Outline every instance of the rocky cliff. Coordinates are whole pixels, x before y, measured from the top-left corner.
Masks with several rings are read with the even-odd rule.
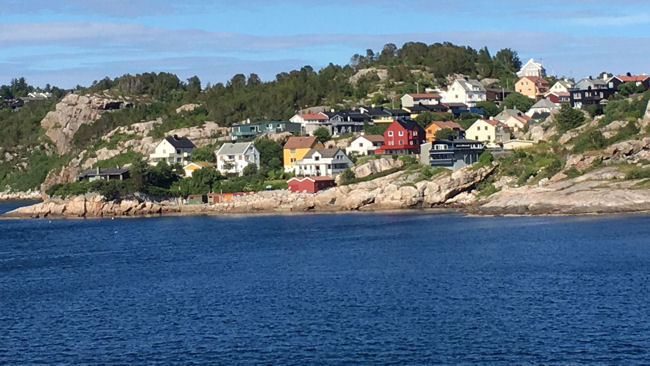
[[[87,96],[75,94],[68,94],[56,105],[55,110],[48,113],[41,122],[41,126],[45,129],[46,135],[55,145],[59,154],[65,154],[71,149],[71,141],[81,125],[91,123],[100,118],[102,112],[113,109],[118,109],[130,102],[122,99],[116,99],[98,95],[93,95]]]

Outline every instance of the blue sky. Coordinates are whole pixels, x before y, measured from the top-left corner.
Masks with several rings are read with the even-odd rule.
[[[330,63],[346,64],[354,53],[364,54],[367,47],[379,52],[384,44],[391,42],[400,46],[409,40],[430,43],[447,41],[476,48],[487,46],[492,53],[507,47],[517,50],[523,62],[532,57],[542,61],[548,71],[559,76],[583,77],[605,71],[616,73],[650,73],[650,0],[544,0],[464,0],[404,0],[400,2],[384,0],[273,0],[217,1],[203,0],[164,1],[154,0],[2,0],[0,11],[0,84],[8,83],[11,78],[23,76],[32,84],[43,86],[47,83],[64,87],[89,84],[104,77],[153,71],[173,72],[184,79],[197,74],[204,83],[224,82],[237,73],[256,73],[266,80],[273,79],[277,73],[308,65],[317,69]]]

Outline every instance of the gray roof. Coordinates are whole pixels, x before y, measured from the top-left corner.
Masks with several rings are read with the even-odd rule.
[[[607,84],[606,81],[600,79],[584,78],[583,78],[575,84],[575,88],[581,90],[586,90],[590,88],[594,89],[599,88],[605,88]]]
[[[176,135],[172,136],[169,136],[164,139],[169,142],[174,148],[194,148],[195,146],[190,140],[185,137],[180,137]]]
[[[90,169],[83,172],[76,177],[79,179],[88,177],[105,176],[110,176],[121,175],[129,172],[129,168],[93,168],[95,169]]]
[[[248,148],[254,143],[250,142],[241,142],[239,143],[227,143],[223,144],[219,150],[217,151],[217,155],[236,155],[245,153]]]
[[[456,79],[463,88],[467,91],[475,91],[475,88],[476,90],[485,92],[486,90],[484,86],[478,81],[474,79],[465,80],[463,79]]]
[[[531,107],[530,109],[539,108],[544,108],[553,109],[557,108],[557,105],[549,100],[545,98],[542,98]]]
[[[341,150],[337,148],[330,148],[328,149],[310,149],[310,150],[305,156],[305,158],[310,158],[314,155],[313,154],[317,152],[320,153],[323,158],[332,158]]]

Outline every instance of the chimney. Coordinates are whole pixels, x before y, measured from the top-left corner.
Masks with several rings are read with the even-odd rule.
[[[179,140],[179,139],[178,135],[174,134],[176,135],[173,135],[173,139],[175,140]]]

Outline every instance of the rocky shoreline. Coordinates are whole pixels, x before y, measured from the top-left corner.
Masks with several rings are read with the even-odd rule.
[[[6,191],[4,192],[0,192],[0,201],[28,201],[41,200],[42,196],[40,192],[38,191],[14,192]]]
[[[576,178],[530,186],[514,187],[503,186],[500,191],[486,198],[476,197],[475,185],[494,172],[495,166],[485,166],[477,169],[466,168],[453,172],[443,172],[428,180],[417,181],[417,173],[402,171],[369,181],[350,185],[340,186],[314,194],[279,191],[265,191],[236,198],[229,202],[214,204],[191,205],[175,200],[156,202],[134,198],[117,201],[107,201],[100,195],[75,196],[67,200],[51,199],[29,206],[19,208],[3,215],[4,218],[80,218],[199,215],[260,214],[282,214],[316,212],[322,213],[337,212],[367,212],[424,209],[449,209],[473,215],[567,215],[650,212],[650,189],[636,187],[639,181],[622,179],[621,174],[612,167],[603,168]]]

